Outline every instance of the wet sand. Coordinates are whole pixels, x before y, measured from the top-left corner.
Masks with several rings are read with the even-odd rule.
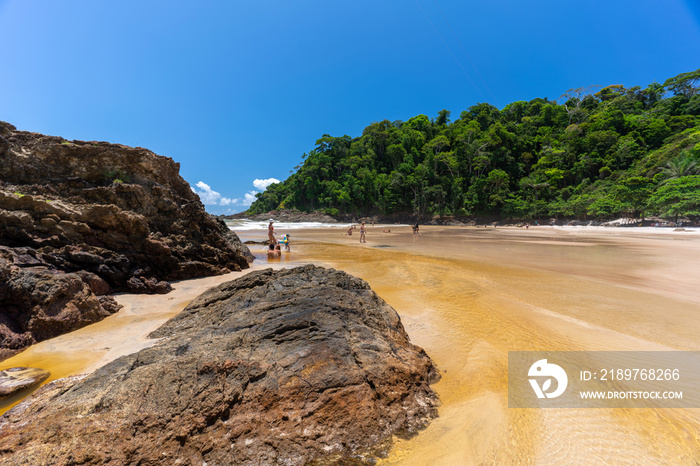
[[[410,440],[398,440],[383,465],[555,464],[697,464],[700,460],[700,410],[604,409],[507,409],[507,351],[517,350],[700,350],[700,235],[697,231],[681,232],[648,229],[500,228],[421,227],[421,235],[413,236],[409,227],[390,227],[392,234],[383,234],[381,226],[368,228],[367,244],[359,244],[359,231],[349,238],[339,229],[293,230],[292,252],[267,265],[262,246],[252,245],[259,267],[271,265],[277,268],[311,262],[339,268],[367,280],[375,291],[398,311],[413,342],[424,348],[437,364],[443,379],[434,386],[442,402],[437,419],[424,431]],[[0,369],[22,364],[48,368],[58,377],[92,370],[115,357],[151,344],[144,337],[209,286],[230,279],[233,275],[180,283],[172,294],[161,296],[119,296],[125,311],[80,331],[38,345],[0,365]],[[242,239],[265,240],[266,231],[238,232]]]
[[[408,227],[391,227],[392,234],[381,233],[382,227],[369,228],[366,244],[359,244],[359,236],[326,231],[296,232],[295,252],[314,262],[339,268],[366,279],[376,292],[398,311],[413,342],[423,347],[437,364],[444,378],[434,386],[442,402],[438,419],[412,440],[398,440],[383,464],[421,465],[518,464],[694,464],[700,461],[700,410],[604,409],[580,409],[534,410],[507,408],[507,352],[514,350],[700,350],[700,332],[700,235],[696,232],[645,231],[535,228],[527,229],[421,228],[422,234],[415,238]]]

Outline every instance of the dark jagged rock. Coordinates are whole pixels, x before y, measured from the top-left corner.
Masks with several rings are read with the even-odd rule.
[[[7,358],[22,349],[36,342],[63,334],[100,320],[117,311],[120,307],[111,296],[97,296],[109,290],[109,286],[98,276],[86,272],[76,273],[67,273],[51,269],[42,256],[29,248],[9,248],[0,246],[0,358]]]
[[[190,464],[229,465],[277,464],[294,465],[332,461],[371,462],[368,450],[387,443],[393,434],[412,434],[436,414],[436,398],[429,384],[439,378],[432,363],[424,351],[410,343],[396,312],[374,293],[364,281],[335,270],[306,266],[289,270],[255,272],[207,291],[176,316],[151,335],[163,339],[154,346],[116,360],[83,379],[66,379],[49,384],[0,419],[0,460],[8,464]]]
[[[30,329],[31,339],[23,322],[42,321],[35,314],[61,313],[55,309],[50,311],[38,302],[69,304],[78,308],[53,333],[71,330],[109,314],[115,308],[110,302],[97,311],[92,304],[101,302],[95,297],[117,291],[144,293],[166,293],[171,289],[167,281],[219,274],[249,266],[242,247],[234,243],[229,235],[223,233],[218,222],[206,213],[198,197],[179,175],[179,165],[170,158],[159,156],[145,149],[101,142],[66,141],[61,138],[20,131],[8,123],[0,122],[0,246],[4,246],[5,261],[0,262],[0,276],[13,276],[13,285],[0,282],[0,348],[5,342],[14,348],[45,337]],[[46,284],[52,277],[66,286],[48,287],[60,294],[56,298],[35,295],[30,286],[20,286],[31,278]],[[86,294],[83,300],[63,300],[66,293],[76,296]],[[79,316],[78,322],[69,322],[72,316]],[[78,283],[84,283],[83,289],[78,290]],[[28,305],[18,305],[24,299]]]
[[[251,252],[247,246],[241,241],[237,234],[228,227],[224,221],[218,218],[214,217],[220,228],[222,233],[229,243],[234,250],[244,257],[249,263],[254,261],[255,257]]]

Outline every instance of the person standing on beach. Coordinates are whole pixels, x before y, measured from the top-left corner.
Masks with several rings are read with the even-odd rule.
[[[360,242],[362,243],[366,243],[365,230],[365,224],[363,221],[360,228]]]
[[[277,244],[274,234],[273,220],[271,219],[269,222],[268,231],[268,235],[270,243],[271,244]]]

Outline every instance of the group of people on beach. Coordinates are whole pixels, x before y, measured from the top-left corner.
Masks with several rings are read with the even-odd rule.
[[[282,250],[281,245],[283,244],[285,248],[285,251],[289,252],[291,251],[290,240],[291,235],[287,234],[283,235],[281,240],[279,242],[275,237],[273,223],[275,222],[271,219],[269,222],[268,229],[269,246],[267,252],[268,259],[271,258],[280,258]]]
[[[360,243],[366,243],[366,233],[365,222],[362,222],[360,228]],[[348,236],[352,236],[353,230],[355,229],[355,225],[351,225],[348,229],[347,234]]]
[[[287,252],[291,251],[290,242],[290,235],[288,234],[283,235],[282,240],[277,240],[275,236],[273,223],[275,222],[271,219],[268,226],[268,232],[269,244],[267,252],[268,258],[281,258],[282,246],[283,244]],[[360,243],[366,243],[366,231],[365,222],[362,222],[360,226],[360,237],[359,239]],[[414,236],[419,234],[419,225],[417,221],[412,227]],[[348,228],[347,235],[352,236],[353,231],[356,227],[352,225]],[[391,233],[391,229],[384,229],[382,233]],[[374,222],[372,222],[372,226],[374,226]]]
[[[365,222],[362,222],[360,226],[360,243],[366,243],[366,233]],[[419,223],[417,222],[412,226],[412,230],[414,235],[419,235]],[[347,232],[347,236],[352,236],[355,225],[350,225]],[[391,233],[391,229],[383,229],[382,233]],[[374,222],[372,222],[372,226],[374,226]]]

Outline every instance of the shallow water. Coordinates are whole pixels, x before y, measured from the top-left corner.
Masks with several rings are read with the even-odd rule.
[[[336,238],[341,244],[301,243],[296,250],[309,260],[342,269],[367,280],[375,291],[399,312],[412,341],[425,349],[438,366],[444,378],[434,386],[442,402],[438,419],[412,440],[398,440],[390,454],[381,464],[431,465],[480,464],[696,464],[700,459],[700,410],[604,409],[508,409],[507,404],[507,352],[513,350],[642,350],[699,349],[700,309],[693,281],[666,291],[666,280],[672,279],[663,270],[665,254],[659,255],[657,239],[648,244],[603,238],[520,237],[512,232],[433,232],[416,237],[404,232],[394,236],[369,233],[366,247]],[[666,249],[680,270],[697,252],[697,245],[676,250],[668,244]],[[313,232],[299,238],[319,239],[320,232]],[[392,249],[373,247],[392,244]]]
[[[507,352],[514,350],[700,350],[700,292],[697,274],[700,257],[700,237],[670,235],[616,236],[607,231],[423,228],[420,236],[413,236],[408,227],[391,227],[392,233],[382,234],[380,228],[368,228],[367,243],[360,245],[358,235],[348,237],[335,228],[294,232],[291,253],[268,263],[260,245],[252,245],[258,268],[269,266],[277,268],[311,262],[338,268],[367,280],[375,291],[398,311],[413,342],[427,350],[443,376],[434,387],[442,401],[438,416],[423,432],[409,440],[399,440],[381,465],[558,464],[697,464],[700,460],[700,410],[606,409],[508,409],[507,404]],[[144,339],[148,331],[137,323],[147,321],[150,330],[182,308],[201,291],[233,276],[178,283],[175,292],[164,296],[119,296],[127,310],[95,325],[36,346],[1,365],[0,369],[22,364],[46,368],[60,376],[88,371],[110,359],[153,343]],[[240,232],[241,239],[265,240],[266,230]]]

